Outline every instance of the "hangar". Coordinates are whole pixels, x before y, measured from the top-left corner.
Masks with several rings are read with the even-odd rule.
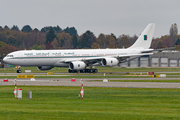
[[[180,51],[162,51],[162,52],[152,55],[148,56],[144,56],[139,58],[134,59],[134,60],[123,63],[120,64],[120,67],[180,67]]]

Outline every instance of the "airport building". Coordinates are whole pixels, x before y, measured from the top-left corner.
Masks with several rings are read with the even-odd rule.
[[[134,59],[134,60],[123,63],[120,64],[120,67],[180,67],[180,51],[165,51],[152,55],[148,56],[144,56],[139,58]]]

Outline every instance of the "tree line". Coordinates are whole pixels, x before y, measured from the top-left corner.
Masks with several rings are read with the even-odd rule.
[[[33,29],[29,26],[31,25],[26,25],[20,30],[18,26],[14,25],[11,29],[7,26],[1,27],[0,25],[0,52],[1,56],[3,56],[10,52],[17,50],[30,49],[42,50],[43,49],[86,49],[113,48],[126,48],[130,46],[136,41],[138,37],[137,35],[131,36],[123,34],[118,37],[117,37],[112,33],[107,35],[102,33],[97,37],[89,30],[88,30],[84,33],[82,35],[78,35],[76,28],[72,27],[68,27],[64,29],[63,29],[58,26],[47,26],[39,30],[37,28]],[[178,36],[178,31],[177,24],[175,23],[173,24],[172,24],[169,30],[169,34],[168,35],[164,35],[160,38],[153,38],[152,45],[151,43],[151,48],[155,49],[171,47],[176,46],[180,51],[180,36]]]

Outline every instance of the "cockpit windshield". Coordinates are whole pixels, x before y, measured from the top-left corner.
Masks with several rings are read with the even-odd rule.
[[[13,55],[8,55],[5,57],[13,57]]]

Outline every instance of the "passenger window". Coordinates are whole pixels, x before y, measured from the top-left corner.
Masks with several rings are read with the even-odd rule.
[[[13,55],[8,55],[5,57],[13,57]]]

